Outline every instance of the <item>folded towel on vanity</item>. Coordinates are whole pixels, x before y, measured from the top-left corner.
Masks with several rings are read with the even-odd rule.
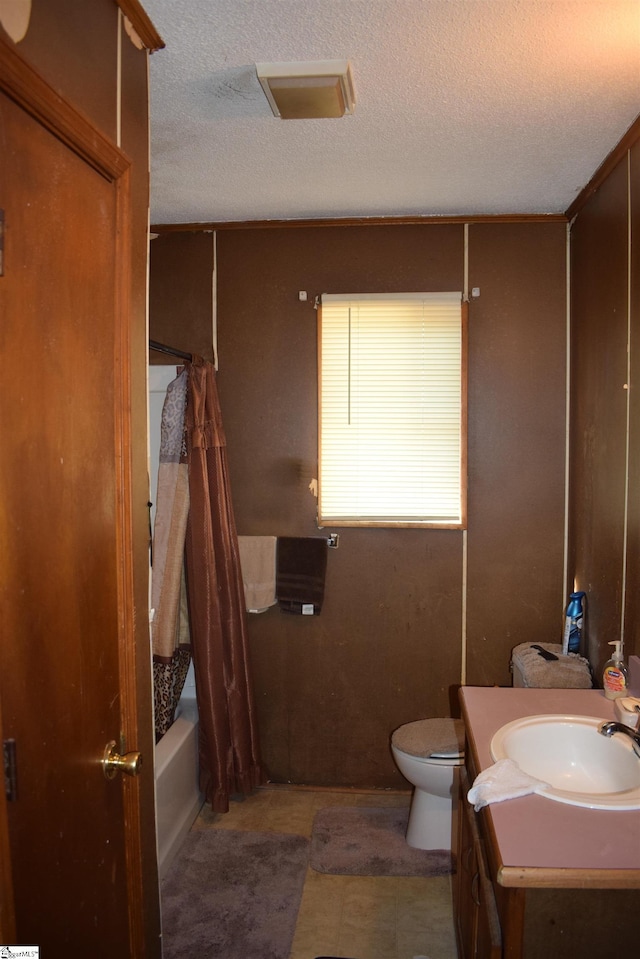
[[[258,613],[276,604],[275,579],[276,536],[239,536],[238,539],[246,608],[248,612]]]
[[[276,594],[279,606],[284,612],[319,615],[323,604],[328,543],[326,538],[318,537],[279,537],[277,543],[276,578]]]
[[[499,802],[509,799],[522,797],[539,791],[546,788],[548,784],[533,777],[524,772],[515,761],[508,759],[500,759],[477,776],[467,794],[467,800],[474,805],[476,811],[493,802]]]

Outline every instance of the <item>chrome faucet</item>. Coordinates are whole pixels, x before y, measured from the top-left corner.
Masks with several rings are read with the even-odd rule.
[[[601,724],[598,728],[598,732],[605,736],[610,738],[614,733],[621,733],[628,736],[632,742],[632,747],[637,756],[640,758],[640,734],[624,724],[616,721],[608,721]]]

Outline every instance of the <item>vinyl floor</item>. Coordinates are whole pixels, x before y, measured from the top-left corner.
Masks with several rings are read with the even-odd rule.
[[[425,878],[362,877],[325,875],[308,868],[290,959],[315,959],[322,956],[358,959],[455,959],[457,955],[454,932],[451,877]],[[227,814],[215,814],[205,806],[194,824],[193,829],[213,828],[294,833],[310,836],[314,817],[318,809],[328,805],[409,806],[409,794],[401,792],[316,789],[305,787],[267,785],[242,801],[233,802]]]

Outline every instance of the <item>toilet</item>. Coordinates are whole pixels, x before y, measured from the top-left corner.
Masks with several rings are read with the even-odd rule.
[[[402,725],[394,731],[391,737],[391,750],[398,770],[414,786],[406,835],[408,845],[421,849],[452,849],[453,810],[457,795],[459,768],[464,762],[464,725],[462,720],[439,718],[419,720]]]

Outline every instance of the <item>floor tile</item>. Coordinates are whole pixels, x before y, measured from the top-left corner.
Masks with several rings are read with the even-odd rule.
[[[457,959],[453,918],[451,878],[365,877],[325,875],[308,868],[292,948],[289,959],[313,959],[323,956],[357,959],[413,959],[418,956],[430,959]],[[409,806],[410,796],[407,792],[333,789],[269,785],[240,801],[232,801],[228,814],[214,814],[205,807],[192,828],[199,829],[218,828],[290,833],[311,837],[314,816],[319,809],[335,805],[358,806]]]

